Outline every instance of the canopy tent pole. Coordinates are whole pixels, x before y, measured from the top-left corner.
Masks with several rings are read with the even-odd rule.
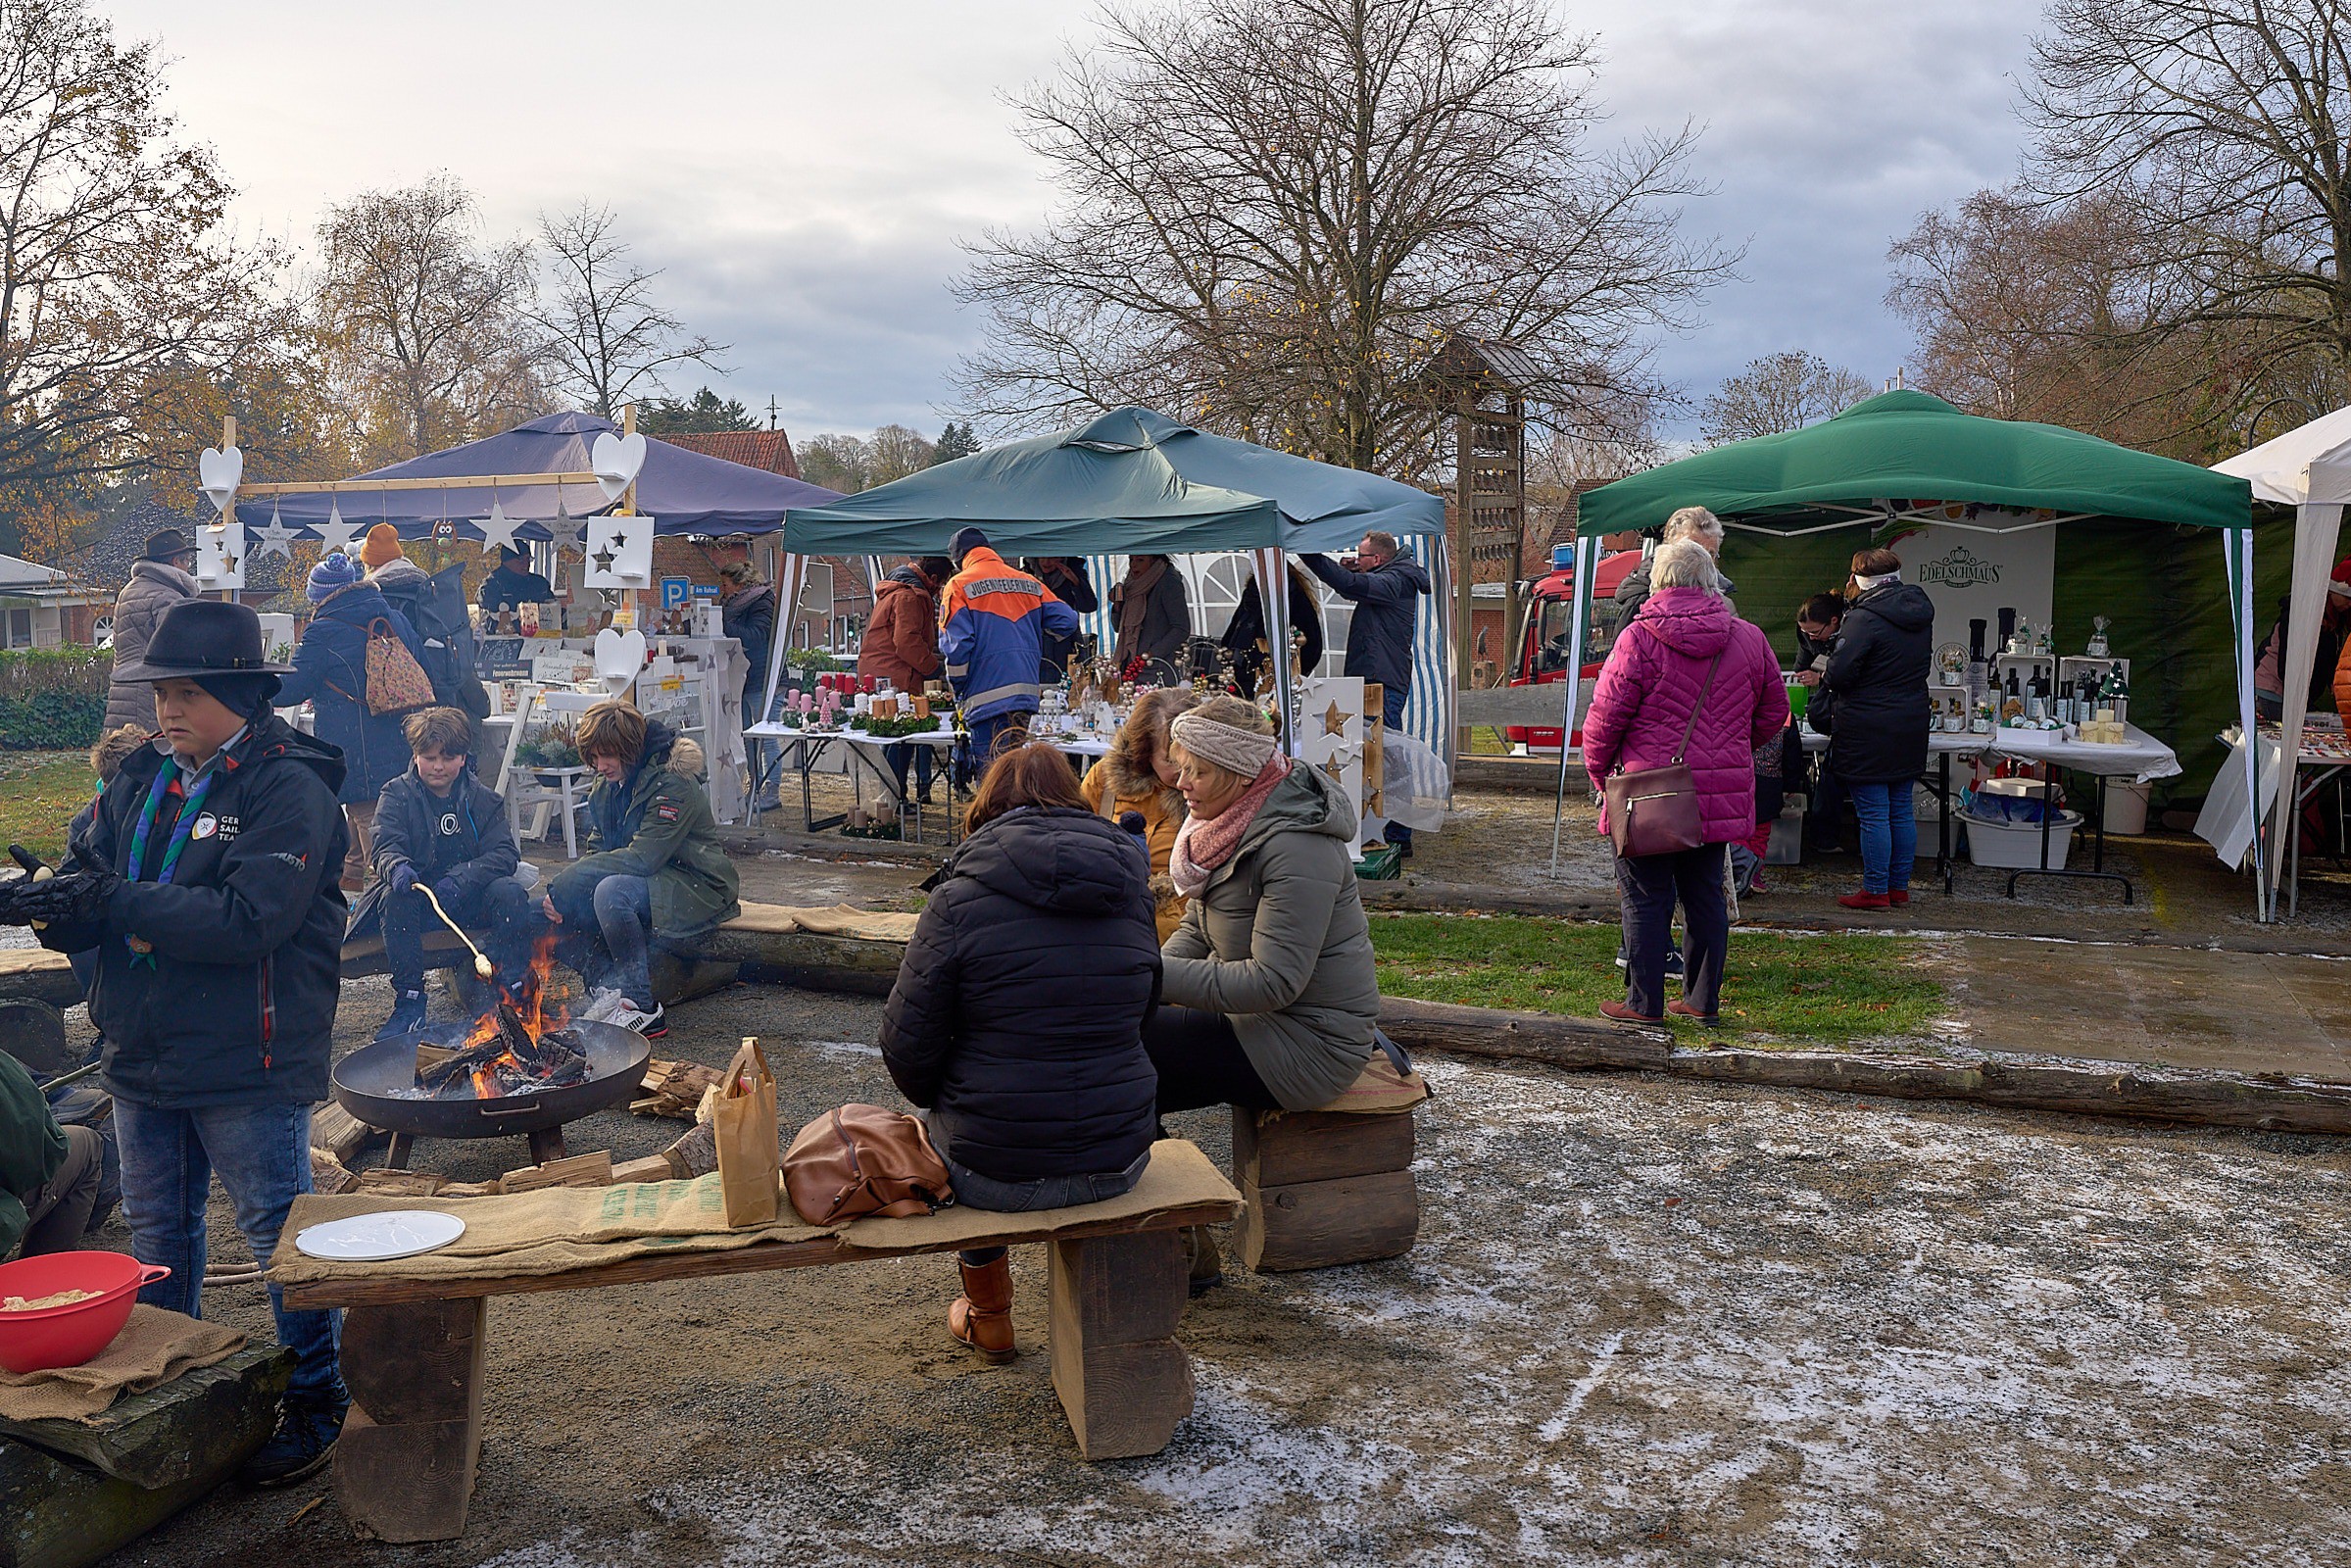
[[[779,558],[779,572],[763,701],[758,722],[764,722],[773,712],[780,686],[780,675],[807,572],[808,556],[787,550]]]
[[[1269,676],[1276,692],[1277,719],[1287,755],[1296,758],[1302,755],[1302,737],[1298,735],[1294,706],[1285,553],[1279,546],[1249,549],[1249,555],[1260,596],[1268,641]]]
[[[1561,739],[1560,763],[1555,800],[1554,833],[1549,875],[1558,877],[1566,789],[1576,728],[1580,718],[1581,671],[1590,593],[1598,554],[1598,540],[1580,536],[1575,541],[1575,572],[1570,597],[1569,659]]]
[[[2236,669],[2241,732],[2243,736],[2248,808],[2253,824],[2251,848],[2254,858],[2257,918],[2265,924],[2275,919],[2275,906],[2267,875],[2268,838],[2259,806],[2260,747],[2254,690],[2255,611],[2252,561],[2253,533],[2248,529],[2223,531],[2223,541],[2236,648]]]
[[[2288,832],[2295,831],[2299,746],[2316,658],[2318,637],[2343,509],[2340,503],[2304,503],[2298,507],[2282,683],[2280,753],[2275,798],[2269,814],[2270,828],[2265,886],[2269,915],[2274,919]]]

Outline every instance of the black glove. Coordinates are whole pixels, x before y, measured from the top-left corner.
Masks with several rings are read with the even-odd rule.
[[[106,902],[122,878],[112,872],[85,872],[71,869],[62,877],[48,877],[42,883],[26,877],[0,885],[0,926],[29,926],[33,924],[82,924],[106,913]]]

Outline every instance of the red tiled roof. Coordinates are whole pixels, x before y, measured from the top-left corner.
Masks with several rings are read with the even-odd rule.
[[[802,477],[786,432],[780,429],[765,431],[736,431],[670,434],[656,437],[691,451],[796,479]]]

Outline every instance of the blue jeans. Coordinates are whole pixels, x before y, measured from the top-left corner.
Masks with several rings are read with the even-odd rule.
[[[200,1318],[207,1254],[206,1213],[212,1176],[218,1174],[233,1204],[236,1224],[256,1259],[266,1265],[276,1246],[294,1196],[312,1191],[309,1104],[226,1104],[185,1109],[155,1107],[118,1097],[114,1108],[122,1162],[123,1207],[135,1256],[143,1263],[169,1266],[173,1274],[140,1291],[141,1301]],[[337,1361],[339,1316],[331,1310],[288,1311],[276,1285],[268,1290],[278,1338],[298,1358],[289,1389],[290,1396],[318,1400],[345,1398]]]
[[[1908,890],[1917,853],[1917,832],[1914,814],[1914,780],[1904,780],[1893,783],[1849,783],[1845,787],[1854,805],[1859,825],[1863,865],[1862,892],[1873,894]]]
[[[1124,1195],[1138,1184],[1151,1158],[1148,1149],[1125,1171],[1095,1174],[1063,1174],[1019,1181],[1004,1181],[980,1175],[955,1161],[953,1152],[955,1119],[935,1107],[924,1114],[927,1127],[946,1166],[957,1205],[999,1212],[1027,1212],[1102,1201]],[[962,1262],[980,1267],[1004,1255],[1005,1248],[965,1249],[959,1255]]]
[[[986,772],[1000,746],[1008,749],[1023,744],[1032,714],[1030,710],[1015,710],[989,718],[973,720],[968,723],[968,771],[974,782]]]
[[[517,879],[511,877],[496,878],[471,900],[444,901],[448,915],[470,929],[487,930],[485,952],[505,981],[517,984],[527,969],[530,956],[532,901]],[[444,928],[419,890],[386,894],[381,906],[386,960],[395,992],[421,991],[425,972],[423,933]]]
[[[642,877],[614,873],[597,882],[593,896],[593,910],[606,950],[612,960],[609,982],[642,1009],[654,1005],[649,974],[649,937],[652,921],[649,881]]]

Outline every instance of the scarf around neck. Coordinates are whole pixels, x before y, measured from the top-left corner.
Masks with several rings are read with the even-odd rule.
[[[1139,654],[1142,629],[1151,594],[1168,569],[1168,564],[1163,559],[1131,567],[1121,586],[1118,619],[1118,633],[1113,656],[1123,663]]]
[[[1170,858],[1169,873],[1179,893],[1188,899],[1196,897],[1203,890],[1211,873],[1235,856],[1244,834],[1274,790],[1290,771],[1290,760],[1278,751],[1270,757],[1245,793],[1214,818],[1188,817],[1178,831]]]

